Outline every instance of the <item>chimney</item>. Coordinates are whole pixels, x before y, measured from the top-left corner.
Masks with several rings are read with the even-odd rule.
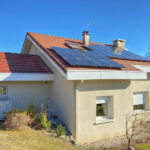
[[[89,33],[88,31],[83,31],[83,35],[82,33],[83,38],[83,42],[84,46],[89,46],[90,42],[90,38]]]
[[[122,48],[122,49],[126,49],[125,46],[125,44],[126,40],[120,39],[115,39],[117,40],[113,40],[113,47]]]

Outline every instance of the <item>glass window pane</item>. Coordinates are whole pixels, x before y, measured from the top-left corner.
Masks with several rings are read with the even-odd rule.
[[[145,109],[145,105],[143,104],[139,104],[141,105],[134,105],[134,110],[141,110]]]
[[[7,97],[7,87],[0,87],[0,97],[2,98]]]
[[[6,87],[0,87],[0,97],[2,95],[6,95],[7,93]]]
[[[108,103],[103,103],[105,104],[97,104],[96,113],[97,118],[99,116],[108,116]]]

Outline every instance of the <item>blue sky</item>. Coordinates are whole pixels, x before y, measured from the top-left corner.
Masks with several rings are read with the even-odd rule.
[[[150,10],[149,8],[150,4],[150,0],[0,0],[0,51],[11,52],[15,52],[19,53],[21,50],[25,36],[27,31],[40,33],[77,39],[81,39],[82,31],[88,29],[90,33],[91,42],[92,41],[107,43],[111,44],[113,39],[121,38],[126,40],[126,46],[129,50],[137,53],[143,55],[149,50],[150,46]],[[90,26],[88,28],[88,22],[90,22]]]

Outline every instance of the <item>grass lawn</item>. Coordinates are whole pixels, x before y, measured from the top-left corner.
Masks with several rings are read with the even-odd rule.
[[[46,135],[44,131],[30,129],[26,130],[19,130],[7,131],[0,126],[0,150],[84,150],[79,148],[73,145],[67,141],[62,139],[56,138]],[[148,144],[137,144],[136,146],[136,150],[150,150],[150,143],[146,143]],[[96,150],[95,148],[91,148],[91,150]]]
[[[76,147],[72,145],[68,142],[58,138],[51,137],[45,134],[41,131],[33,130],[33,129],[17,131],[6,131],[1,129],[0,132],[0,150],[81,150],[81,149]]]
[[[150,150],[150,143],[145,143],[147,144],[140,144],[136,145],[136,149],[139,150]]]

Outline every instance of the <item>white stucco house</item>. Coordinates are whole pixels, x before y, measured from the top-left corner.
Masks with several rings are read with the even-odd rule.
[[[150,110],[150,61],[143,57],[128,51],[125,46],[125,40],[118,39],[113,41],[113,45],[91,42],[88,31],[83,31],[83,40],[77,40],[28,32],[25,38],[21,53],[19,54],[6,53],[0,52],[0,115],[2,118],[2,112],[7,111],[13,107],[17,107],[18,100],[22,103],[23,107],[26,107],[32,98],[38,110],[43,103],[48,109],[48,113],[57,115],[67,126],[78,144],[88,143],[107,138],[111,138],[125,134],[124,121],[124,115],[130,113],[147,114]]]

